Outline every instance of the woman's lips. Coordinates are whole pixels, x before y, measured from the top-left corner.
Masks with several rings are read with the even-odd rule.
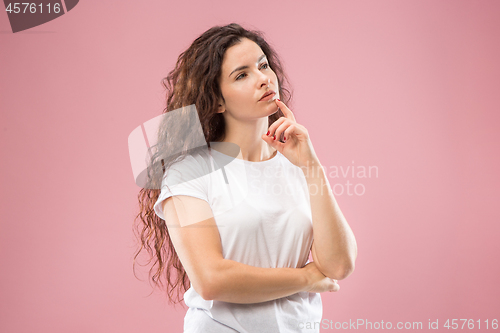
[[[266,95],[258,101],[266,101],[270,100],[274,97],[276,93],[274,92],[269,93],[271,94]]]

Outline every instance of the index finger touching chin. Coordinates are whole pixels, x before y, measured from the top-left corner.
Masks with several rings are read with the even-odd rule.
[[[278,106],[282,111],[286,118],[288,118],[294,121],[295,121],[295,118],[292,111],[287,107],[285,103],[278,99],[275,99],[276,103]]]

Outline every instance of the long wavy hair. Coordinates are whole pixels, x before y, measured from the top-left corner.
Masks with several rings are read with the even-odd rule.
[[[228,25],[212,27],[197,38],[178,58],[175,67],[161,83],[166,90],[166,106],[162,114],[195,104],[206,143],[209,148],[211,142],[223,142],[225,135],[225,123],[222,113],[217,113],[219,100],[223,99],[219,82],[224,54],[228,48],[241,42],[244,37],[256,42],[267,57],[270,66],[277,76],[280,99],[289,106],[291,100],[291,93],[288,89],[289,85],[282,63],[273,48],[265,41],[263,32],[245,29],[238,24],[232,23]],[[151,148],[151,157],[148,167],[148,184],[140,190],[138,197],[139,203],[139,212],[135,219],[134,232],[139,242],[138,248],[135,254],[133,267],[135,272],[136,259],[144,249],[148,254],[147,265],[154,261],[149,271],[149,281],[161,289],[165,288],[169,301],[175,305],[184,299],[181,295],[189,288],[190,282],[185,270],[177,255],[169,235],[165,221],[157,216],[154,210],[154,205],[160,194],[161,182],[165,172],[173,163],[183,159],[186,155],[192,153],[195,145],[189,137],[181,143],[171,138],[180,138],[180,132],[187,128],[192,128],[193,117],[176,117],[177,123],[162,121],[159,127],[157,144]],[[284,114],[279,110],[267,118],[269,126]],[[181,152],[167,157],[166,152]]]

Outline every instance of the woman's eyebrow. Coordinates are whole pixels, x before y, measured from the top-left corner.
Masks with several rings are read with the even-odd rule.
[[[241,66],[235,69],[230,73],[229,77],[235,72],[241,70],[246,69],[249,67],[245,65],[246,66]],[[262,55],[258,58],[257,62],[259,62],[264,58],[267,56],[264,54]]]

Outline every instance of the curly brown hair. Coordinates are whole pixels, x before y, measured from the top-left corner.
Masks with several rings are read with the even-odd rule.
[[[179,55],[175,68],[161,81],[166,91],[166,107],[162,114],[191,105],[195,105],[208,148],[211,142],[219,142],[225,139],[225,122],[222,114],[217,112],[220,99],[223,99],[219,82],[224,54],[228,48],[241,42],[243,38],[247,38],[258,44],[266,56],[270,66],[277,75],[280,97],[287,106],[291,101],[291,93],[287,88],[289,84],[282,63],[274,50],[265,40],[262,31],[248,30],[236,23],[212,27],[201,35],[183,52]],[[162,122],[158,132],[158,141],[148,165],[148,185],[141,189],[138,196],[139,208],[134,231],[140,244],[134,257],[134,275],[137,256],[145,249],[148,254],[147,265],[154,261],[149,271],[149,279],[162,290],[165,286],[162,280],[166,281],[166,293],[170,302],[175,305],[183,300],[181,296],[190,286],[189,279],[171,241],[165,221],[156,215],[153,207],[160,194],[161,180],[166,169],[174,162],[193,151],[193,144],[188,137],[183,143],[172,140],[185,128],[189,128],[192,119],[185,117],[185,124]],[[269,126],[284,114],[279,110],[267,118]],[[181,151],[181,155],[165,156],[165,151]],[[173,297],[175,290],[177,298]]]

